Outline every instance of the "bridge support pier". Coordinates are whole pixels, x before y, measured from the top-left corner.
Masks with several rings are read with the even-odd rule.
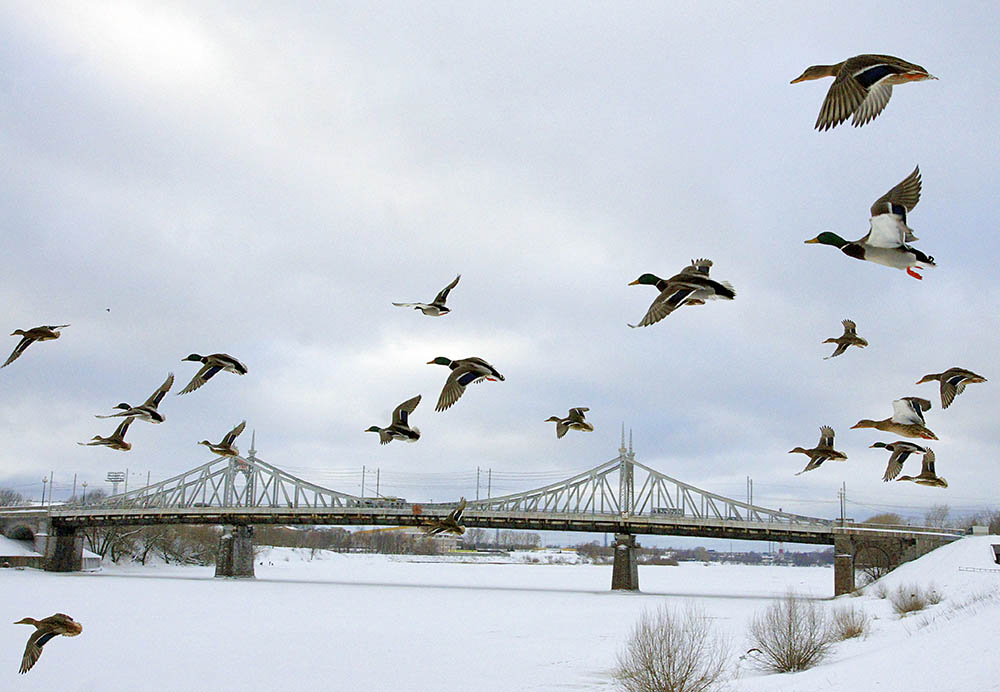
[[[839,535],[835,537],[834,552],[834,596],[838,596],[852,592],[855,588],[854,549],[850,537]]]
[[[219,540],[218,555],[216,561],[215,577],[225,577],[254,578],[254,553],[252,536],[253,532],[253,526],[238,525],[225,528],[223,533]]]
[[[63,572],[80,571],[82,567],[83,536],[77,528],[57,526],[52,526],[46,540],[44,571]]]
[[[636,540],[634,535],[628,534],[616,534],[612,581],[611,590],[620,590],[639,591],[639,585],[636,554]]]

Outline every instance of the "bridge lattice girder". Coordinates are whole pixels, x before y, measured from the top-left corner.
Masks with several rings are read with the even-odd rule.
[[[632,453],[622,450],[618,457],[563,481],[525,492],[468,502],[468,511],[495,513],[543,512],[568,515],[666,518],[671,517],[710,520],[726,520],[798,526],[831,526],[829,520],[768,509],[706,491],[668,476],[636,461]],[[107,498],[98,506],[118,509],[223,508],[365,508],[384,503],[400,507],[398,501],[363,498],[318,486],[291,475],[251,454],[248,458],[218,458],[189,471],[149,486]],[[423,505],[440,509],[453,507],[456,502]]]

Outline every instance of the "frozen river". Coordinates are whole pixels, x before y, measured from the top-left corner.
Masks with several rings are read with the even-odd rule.
[[[753,611],[790,588],[822,598],[832,594],[832,569],[686,564],[640,567],[641,594],[610,592],[611,566],[409,562],[384,556],[327,554],[325,559],[307,561],[309,553],[278,549],[258,559],[257,580],[215,580],[212,568],[166,566],[111,568],[100,573],[60,575],[28,571],[0,570],[4,615],[9,623],[26,615],[41,617],[63,610],[84,624],[83,636],[52,641],[34,670],[17,680],[16,669],[29,628],[0,626],[5,662],[0,676],[26,690],[125,690],[300,690],[317,685],[329,690],[504,690],[612,689],[608,675],[620,644],[640,613],[661,603],[697,600],[718,624],[740,634]]]

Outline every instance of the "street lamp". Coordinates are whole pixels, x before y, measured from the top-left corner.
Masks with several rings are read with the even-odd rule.
[[[88,484],[85,480],[82,484],[83,490],[82,504],[86,504],[86,490],[88,486]]]

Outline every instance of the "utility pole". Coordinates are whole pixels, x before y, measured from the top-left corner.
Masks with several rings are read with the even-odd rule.
[[[840,520],[841,526],[844,526],[845,522],[846,489],[846,482],[844,482],[841,489],[838,492],[840,503]]]
[[[488,498],[491,498],[491,484],[492,468],[488,469]]]
[[[52,496],[54,488],[53,479],[53,473],[50,469],[49,486],[49,507],[52,503]]]
[[[76,500],[76,491],[77,479],[77,475],[75,472],[74,476],[73,487],[72,497],[75,502]]]
[[[146,486],[147,488],[150,484],[150,472],[151,471],[147,470],[147,479]]]
[[[365,491],[365,480],[366,468],[363,464],[362,474],[361,489],[361,497],[364,497]]]
[[[378,467],[376,473],[376,494],[375,492],[376,497],[381,497],[380,492],[380,467]]]
[[[48,480],[45,476],[41,480],[43,484],[43,490],[41,498],[41,506],[44,507],[45,505],[45,491]]]
[[[126,468],[124,484],[124,493],[126,493],[127,495],[128,489],[128,482],[129,470],[130,469]]]
[[[476,493],[476,499],[479,500],[480,498],[480,467],[477,466],[477,470]]]

